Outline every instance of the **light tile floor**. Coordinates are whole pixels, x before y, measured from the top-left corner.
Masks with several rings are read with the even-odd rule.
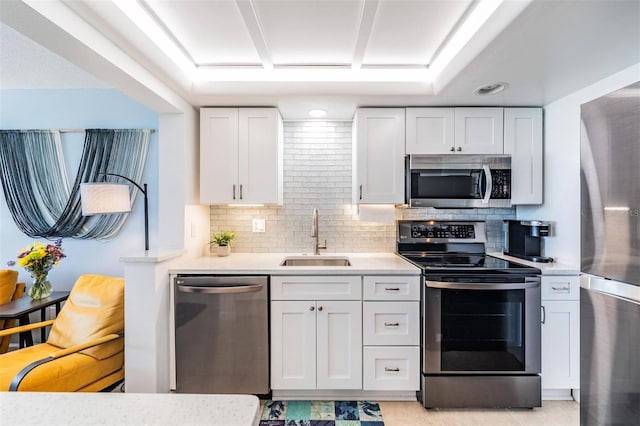
[[[432,425],[447,426],[465,426],[469,425],[490,426],[508,425],[527,426],[579,426],[579,404],[574,401],[543,401],[542,408],[528,409],[495,409],[487,410],[465,409],[433,409],[427,410],[418,402],[379,401],[385,426],[428,426]],[[261,400],[260,412],[265,401]]]
[[[579,426],[579,404],[574,401],[543,401],[542,408],[526,409],[497,409],[485,410],[463,409],[424,409],[419,402],[395,402],[379,401],[385,426],[412,426],[433,425],[450,426],[480,425],[493,426],[501,425],[546,426]]]

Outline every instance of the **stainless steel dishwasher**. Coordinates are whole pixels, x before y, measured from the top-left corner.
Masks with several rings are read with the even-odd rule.
[[[175,279],[174,293],[175,307],[175,337],[176,393],[204,393],[268,395],[270,391],[269,376],[268,276],[179,275]]]

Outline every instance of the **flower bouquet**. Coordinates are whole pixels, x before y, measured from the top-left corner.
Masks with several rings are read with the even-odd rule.
[[[42,299],[47,297],[51,294],[52,290],[51,284],[48,280],[48,273],[55,265],[59,264],[60,260],[66,256],[63,252],[62,243],[62,239],[57,239],[54,244],[44,244],[40,242],[36,242],[29,247],[22,250],[17,257],[17,263],[32,275],[33,283],[29,289],[28,294],[33,299]]]

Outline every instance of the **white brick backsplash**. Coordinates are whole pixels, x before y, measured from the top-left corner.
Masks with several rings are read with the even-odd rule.
[[[284,206],[244,207],[210,206],[211,233],[224,229],[237,232],[232,249],[237,252],[288,252],[313,253],[314,239],[310,236],[313,207],[319,210],[319,238],[321,242],[327,239],[327,252],[395,252],[395,225],[359,222],[352,217],[351,142],[351,122],[333,121],[284,122]],[[500,251],[503,245],[502,220],[515,218],[515,209],[436,209],[430,208],[414,209],[396,208],[396,219],[450,220],[457,219],[486,220],[488,236],[487,251]],[[254,218],[266,218],[266,233],[252,233],[252,222]]]

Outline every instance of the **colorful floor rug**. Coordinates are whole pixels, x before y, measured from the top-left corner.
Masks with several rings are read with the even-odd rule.
[[[381,411],[378,403],[365,401],[267,401],[264,405],[259,426],[384,426]]]

